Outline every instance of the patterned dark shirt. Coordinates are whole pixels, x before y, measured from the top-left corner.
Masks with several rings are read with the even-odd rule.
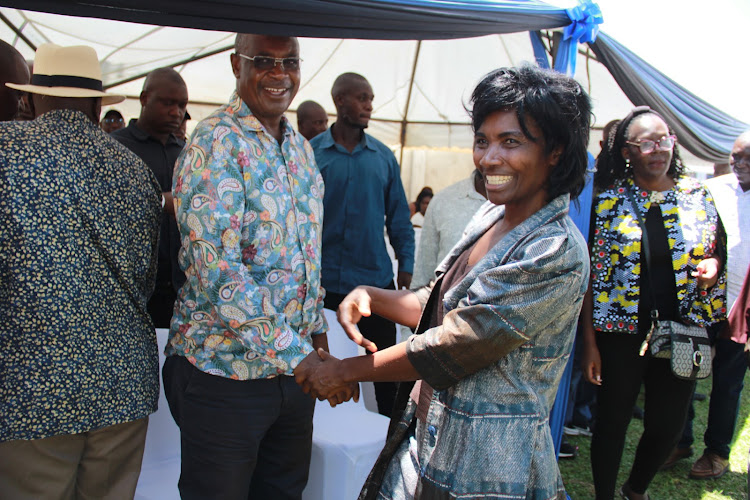
[[[32,122],[0,122],[0,442],[78,433],[143,418],[156,410],[158,393],[158,357],[155,333],[145,305],[154,285],[161,206],[159,183],[139,158],[107,135],[80,111],[59,110],[46,113]]]

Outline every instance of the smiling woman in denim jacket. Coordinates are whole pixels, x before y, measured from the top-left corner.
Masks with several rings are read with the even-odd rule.
[[[638,355],[651,324],[650,313],[652,306],[659,310],[659,320],[671,320],[693,325],[706,326],[725,318],[725,276],[721,225],[711,196],[703,185],[685,176],[674,136],[663,118],[647,106],[635,109],[619,123],[598,157],[595,187],[601,191],[593,202],[591,252],[591,291],[587,294],[581,319],[584,336],[583,374],[590,382],[599,385],[597,418],[591,445],[591,461],[597,500],[613,499],[626,432],[641,385],[645,384],[645,408],[644,429],[629,477],[620,490],[621,498],[635,500],[647,499],[647,487],[678,441],[685,421],[695,382],[679,379],[672,374],[669,359]],[[653,269],[648,269],[641,248],[641,230],[636,209],[645,221]],[[629,191],[637,206],[633,208]]]
[[[586,243],[567,215],[570,197],[580,193],[585,179],[591,101],[577,82],[563,75],[528,66],[520,68],[500,69],[488,74],[473,91],[471,116],[474,133],[474,161],[483,176],[489,201],[478,211],[459,242],[438,267],[434,283],[413,292],[360,287],[351,292],[338,309],[339,321],[352,339],[375,354],[339,360],[322,352],[310,354],[295,371],[298,381],[312,394],[336,404],[356,381],[419,381],[401,384],[386,444],[361,493],[360,498],[427,499],[490,497],[542,499],[565,498],[547,418],[571,348],[589,271]],[[358,333],[356,322],[373,312],[418,330],[405,342],[382,351]]]

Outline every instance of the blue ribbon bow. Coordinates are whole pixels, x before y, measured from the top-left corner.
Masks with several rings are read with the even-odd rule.
[[[594,42],[599,31],[599,25],[603,23],[603,18],[600,7],[591,0],[579,0],[579,5],[573,8],[565,9],[568,16],[571,20],[571,24],[565,27],[563,34],[563,40],[559,49],[555,67],[557,71],[564,72],[571,76],[575,75],[577,50],[579,43]]]

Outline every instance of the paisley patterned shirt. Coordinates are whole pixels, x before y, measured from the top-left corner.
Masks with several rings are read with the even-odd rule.
[[[591,242],[592,284],[594,304],[594,326],[597,331],[615,331],[635,334],[638,329],[638,304],[641,293],[639,286],[641,270],[641,230],[636,213],[627,194],[628,187],[634,191],[639,210],[644,218],[654,202],[660,205],[672,255],[680,317],[685,323],[706,326],[726,318],[726,265],[721,271],[717,284],[708,290],[697,290],[697,280],[692,275],[700,261],[713,255],[722,236],[718,215],[712,197],[703,185],[692,179],[683,176],[671,190],[663,192],[650,192],[636,187],[629,179],[598,195],[594,202],[594,228]]]
[[[158,233],[162,208],[160,187],[154,175],[138,157],[105,133],[80,111],[59,110],[46,113],[31,122],[0,123],[0,441],[32,439],[83,432],[143,418],[156,410],[159,389],[157,342],[146,303],[154,287]]]
[[[173,190],[182,242],[179,258],[187,279],[180,291],[176,302],[166,354],[184,356],[195,366],[206,373],[240,380],[268,378],[282,374],[291,376],[295,367],[312,349],[311,335],[323,333],[328,329],[322,312],[324,292],[320,284],[321,227],[323,212],[323,182],[309,144],[284,118],[282,124],[283,140],[281,145],[270,136],[235,91],[229,103],[198,124],[186,149],[177,161]]]

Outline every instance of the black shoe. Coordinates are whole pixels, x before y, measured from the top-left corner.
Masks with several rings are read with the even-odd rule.
[[[563,439],[560,446],[559,455],[558,455],[560,459],[571,459],[575,458],[578,454],[578,447],[571,444],[564,439]]]
[[[634,419],[643,420],[644,416],[644,410],[640,407],[636,405],[633,407],[633,411],[632,415]]]
[[[619,493],[620,497],[624,500],[634,500],[637,498],[641,498],[645,500],[650,500],[650,496],[646,493],[639,495],[633,492],[628,483],[627,482],[620,488]]]
[[[693,399],[695,401],[704,401],[707,399],[707,395],[703,393],[694,392]]]

